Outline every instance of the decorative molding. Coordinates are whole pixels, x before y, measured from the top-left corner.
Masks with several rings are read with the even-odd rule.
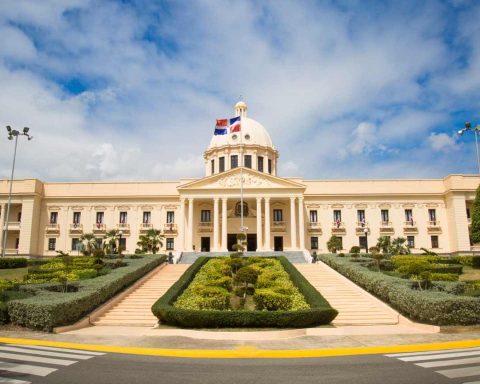
[[[165,205],[162,207],[166,210],[176,210],[180,207],[176,205]]]
[[[388,209],[391,208],[391,204],[385,203],[379,203],[378,206],[378,208],[384,209]]]
[[[368,208],[368,205],[364,203],[358,203],[360,204],[355,204],[354,207],[358,209],[358,208],[363,209],[361,208],[365,209]]]
[[[263,177],[255,175],[247,174],[243,174],[243,185],[246,187],[272,187],[273,183],[269,180]],[[229,188],[234,187],[240,187],[241,177],[240,175],[231,175],[219,179],[216,184],[220,185],[220,186]]]
[[[154,207],[152,206],[143,205],[145,206],[141,206],[140,209],[144,211],[153,211],[154,209]]]
[[[127,211],[131,209],[129,206],[123,205],[119,205],[121,206],[116,206],[115,208],[120,211]]]
[[[80,211],[84,210],[84,207],[80,206],[72,206],[69,208],[73,211]]]
[[[49,206],[48,209],[50,211],[60,211],[61,209],[61,207],[59,206]]]
[[[439,207],[439,204],[435,203],[427,203],[426,206],[428,208],[434,208]]]
[[[415,204],[413,203],[405,203],[401,205],[403,208],[415,208]]]
[[[106,211],[107,209],[107,207],[103,206],[95,206],[92,208],[96,211]]]
[[[344,208],[344,205],[340,204],[333,204],[332,203],[331,208],[337,208],[341,209],[339,208]]]

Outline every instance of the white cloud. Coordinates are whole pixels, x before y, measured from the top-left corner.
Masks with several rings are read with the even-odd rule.
[[[457,148],[456,140],[455,136],[450,136],[444,133],[438,133],[432,132],[428,138],[429,143],[432,148],[437,151],[446,151]]]

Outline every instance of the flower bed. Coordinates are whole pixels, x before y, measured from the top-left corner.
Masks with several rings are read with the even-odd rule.
[[[302,327],[329,324],[338,314],[318,292],[285,257],[271,258],[240,258],[242,264],[232,272],[232,265],[238,262],[238,258],[212,258],[200,257],[181,277],[152,307],[152,311],[162,323],[194,328],[249,327]],[[248,277],[237,278],[243,268],[249,268],[258,271],[256,283],[248,283],[235,289],[232,284]],[[235,304],[235,296],[245,300],[238,308]],[[249,307],[248,296],[251,298]]]
[[[412,289],[411,281],[371,270],[357,262],[352,263],[348,257],[341,258],[331,255],[319,255],[319,259],[337,271],[382,300],[390,304],[401,313],[413,320],[436,325],[467,325],[480,323],[480,298],[462,296],[454,293],[462,293],[462,283],[440,282],[435,284],[436,290],[428,290]]]

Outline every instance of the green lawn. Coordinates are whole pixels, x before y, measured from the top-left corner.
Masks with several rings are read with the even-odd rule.
[[[13,279],[22,280],[25,275],[27,275],[28,271],[28,267],[24,267],[26,268],[6,269],[0,269],[0,279],[13,280]]]
[[[470,266],[464,266],[463,270],[463,274],[459,276],[459,280],[461,281],[465,281],[480,280],[480,269],[476,269]]]

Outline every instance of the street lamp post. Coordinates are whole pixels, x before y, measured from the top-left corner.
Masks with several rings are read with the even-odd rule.
[[[8,134],[8,140],[15,140],[13,161],[10,180],[9,193],[8,197],[7,210],[5,214],[4,223],[4,230],[2,248],[2,257],[5,257],[6,251],[6,245],[8,234],[8,222],[10,214],[12,191],[13,182],[15,166],[18,140],[18,136],[26,136],[29,141],[34,137],[29,135],[29,127],[24,127],[22,132],[17,131],[19,130],[14,130],[9,126],[6,127]]]
[[[122,244],[121,246],[122,241],[123,231],[120,230],[119,233],[119,244],[118,251],[120,257],[122,254]]]
[[[364,228],[365,240],[366,253],[368,254],[368,228]]]
[[[464,133],[468,131],[473,131],[475,136],[476,157],[477,161],[477,165],[479,174],[480,174],[480,154],[478,144],[478,133],[480,130],[480,125],[475,126],[473,129],[470,122],[465,122],[465,127],[458,131],[458,136],[463,136]]]

